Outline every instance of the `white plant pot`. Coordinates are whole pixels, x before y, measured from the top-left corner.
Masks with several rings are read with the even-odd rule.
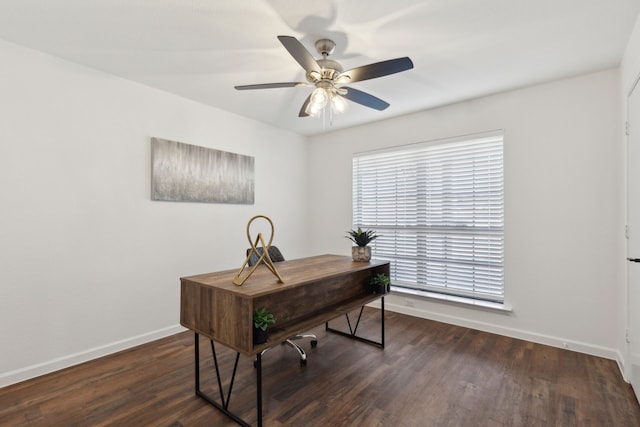
[[[360,262],[369,262],[371,258],[371,247],[367,246],[363,247],[357,246],[353,246],[352,249],[352,255],[353,261]]]

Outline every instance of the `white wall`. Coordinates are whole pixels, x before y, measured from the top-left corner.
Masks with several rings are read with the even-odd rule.
[[[638,77],[640,70],[640,15],[639,15],[627,45],[623,59],[621,63],[622,85],[625,97],[631,89],[632,85]]]
[[[0,41],[0,200],[0,342],[0,382],[1,386],[179,331],[179,277],[227,268],[239,268],[247,245],[245,227],[249,218],[258,213],[270,215],[277,229],[274,244],[278,244],[289,258],[306,255],[305,241],[300,239],[306,226],[306,143],[303,137],[23,48]],[[150,201],[150,138],[154,136],[256,157],[255,205],[233,205],[157,202]]]
[[[558,346],[566,342],[569,348],[619,360],[616,313],[621,279],[619,261],[623,255],[620,243],[623,227],[619,213],[623,207],[619,188],[622,183],[621,167],[619,76],[615,69],[500,94],[418,113],[374,124],[310,138],[310,220],[319,252],[349,253],[349,243],[343,236],[351,226],[351,158],[355,152],[500,129],[505,131],[505,269],[506,304],[514,310],[509,314],[399,295],[387,297],[386,307],[393,310]]]

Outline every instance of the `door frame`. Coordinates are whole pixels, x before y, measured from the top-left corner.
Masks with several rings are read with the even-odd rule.
[[[630,99],[636,90],[640,91],[640,71],[638,73],[625,97],[625,162],[624,166],[625,170],[625,187],[624,191],[625,199],[625,258],[629,257],[628,230],[630,220],[629,215],[629,192],[630,188],[629,181],[629,143]],[[631,289],[629,269],[629,261],[625,260],[624,278],[625,282],[625,307],[626,311],[625,316],[624,346],[625,360],[623,376],[625,380],[631,384],[633,372],[632,354],[630,337],[632,335],[631,315],[632,311],[631,302]],[[640,390],[634,390],[636,397],[640,402]],[[636,331],[636,335],[640,336],[640,331]]]

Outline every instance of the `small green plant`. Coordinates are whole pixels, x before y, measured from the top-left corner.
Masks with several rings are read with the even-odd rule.
[[[363,231],[360,227],[356,230],[351,230],[346,233],[349,233],[345,237],[349,239],[359,247],[364,247],[368,245],[372,241],[378,237],[375,231],[371,230],[367,230]]]
[[[378,273],[377,275],[371,278],[370,282],[370,286],[374,293],[382,294],[388,292],[390,283],[390,278],[384,273]]]
[[[254,310],[253,321],[255,328],[260,329],[266,331],[270,324],[274,324],[276,321],[275,317],[264,308],[256,309]]]

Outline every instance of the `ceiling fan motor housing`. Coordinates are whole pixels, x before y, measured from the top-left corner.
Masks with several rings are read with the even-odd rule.
[[[313,71],[306,74],[307,79],[312,83],[315,84],[320,81],[327,80],[332,80],[336,77],[343,71],[343,67],[337,62],[332,60],[326,59],[321,59],[316,62],[320,65],[321,69],[320,73]]]

